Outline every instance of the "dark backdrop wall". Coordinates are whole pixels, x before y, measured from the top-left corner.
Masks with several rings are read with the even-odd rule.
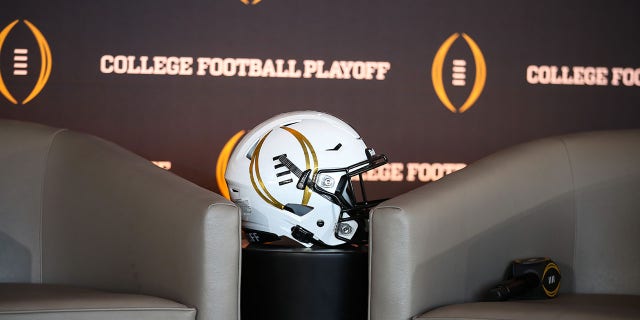
[[[85,132],[116,142],[150,160],[161,161],[174,173],[217,192],[215,167],[222,147],[239,130],[246,130],[276,114],[287,111],[313,109],[336,115],[352,125],[370,146],[390,157],[392,165],[365,177],[376,195],[393,196],[441,177],[499,149],[541,137],[581,131],[640,127],[640,43],[638,39],[640,6],[637,1],[447,1],[443,0],[397,1],[294,1],[272,0],[141,1],[42,1],[22,0],[3,3],[0,12],[0,117],[38,122]]]

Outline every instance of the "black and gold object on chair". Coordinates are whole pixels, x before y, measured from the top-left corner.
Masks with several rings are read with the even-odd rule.
[[[487,299],[493,301],[502,301],[510,299],[545,299],[557,297],[560,286],[561,274],[558,265],[547,257],[538,257],[540,258],[517,259],[512,262],[507,280],[500,283],[490,290]]]

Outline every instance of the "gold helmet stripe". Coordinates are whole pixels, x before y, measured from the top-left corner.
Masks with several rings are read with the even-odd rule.
[[[305,157],[305,166],[306,170],[311,169],[311,166],[309,156],[310,152],[313,160],[313,175],[317,174],[318,166],[318,162],[316,153],[313,147],[310,142],[303,134],[296,130],[289,127],[281,127],[290,133],[297,139],[301,146],[303,150]],[[307,205],[310,199],[312,193],[309,187],[307,186],[304,191],[302,201],[302,205]]]
[[[272,132],[269,132],[259,141],[251,157],[250,166],[250,178],[254,189],[264,201],[279,209],[283,209],[284,205],[280,202],[272,195],[268,191],[260,174],[259,165],[259,155],[263,144],[267,137]],[[305,169],[307,170],[312,169],[313,175],[317,174],[318,168],[318,161],[316,152],[308,139],[303,134],[296,130],[288,127],[280,127],[293,135],[299,143],[303,151],[305,158]],[[301,203],[306,206],[310,199],[312,192],[309,187],[305,187]]]
[[[259,156],[261,148],[263,144],[267,137],[271,132],[269,132],[260,140],[253,153],[251,157],[250,166],[250,179],[253,186],[255,190],[262,199],[266,202],[280,209],[284,209],[284,205],[274,198],[268,191],[260,175],[259,164]],[[259,188],[256,184],[256,177],[260,186]],[[264,191],[264,195],[260,190],[260,189]],[[254,175],[254,169],[255,171],[255,178]]]

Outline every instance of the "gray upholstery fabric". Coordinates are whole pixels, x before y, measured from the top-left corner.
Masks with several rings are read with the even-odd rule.
[[[21,122],[0,120],[0,271],[0,282],[41,282],[41,241],[40,236],[41,228],[42,194],[47,156],[52,142],[59,130],[45,126],[35,125],[25,125]]]
[[[125,320],[146,319],[163,319],[172,320],[195,319],[196,310],[166,299],[141,295],[115,293],[111,293],[89,289],[83,289],[72,287],[36,284],[0,284],[0,319],[6,320],[33,319],[84,319],[88,320],[101,319]]]
[[[9,120],[0,120],[0,169],[3,177],[0,181],[0,248],[9,254],[0,258],[1,277],[0,282],[25,282],[59,284],[157,296],[173,300],[198,310],[198,319],[239,319],[240,252],[241,248],[239,210],[235,205],[220,196],[188,182],[113,144],[92,136]]]
[[[572,166],[575,188],[575,199],[577,216],[576,227],[577,232],[574,262],[576,292],[599,293],[640,294],[640,130],[621,132],[599,132],[573,136],[566,139],[566,145]]]
[[[490,286],[500,280],[509,262],[517,258],[549,256],[558,263],[563,274],[561,292],[640,294],[640,188],[640,129],[615,132],[598,132],[545,139],[511,148],[488,157],[450,176],[385,202],[372,211],[370,229],[370,318],[375,320],[386,319],[408,319],[415,315],[440,306],[477,300]]]
[[[485,319],[520,320],[554,320],[569,319],[592,320],[638,319],[640,315],[640,296],[628,295],[575,294],[561,295],[554,299],[546,300],[531,300],[496,302],[481,302],[451,305],[439,308],[417,317],[414,319],[444,320]]]

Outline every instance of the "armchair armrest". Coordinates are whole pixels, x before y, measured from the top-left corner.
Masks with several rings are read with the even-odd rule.
[[[141,293],[167,298],[197,308],[197,319],[239,319],[240,252],[241,248],[239,210],[234,204],[215,194],[154,166],[150,162],[108,142],[94,137],[68,131],[57,133],[52,143],[47,162],[42,209],[42,282],[90,287],[115,291]]]

